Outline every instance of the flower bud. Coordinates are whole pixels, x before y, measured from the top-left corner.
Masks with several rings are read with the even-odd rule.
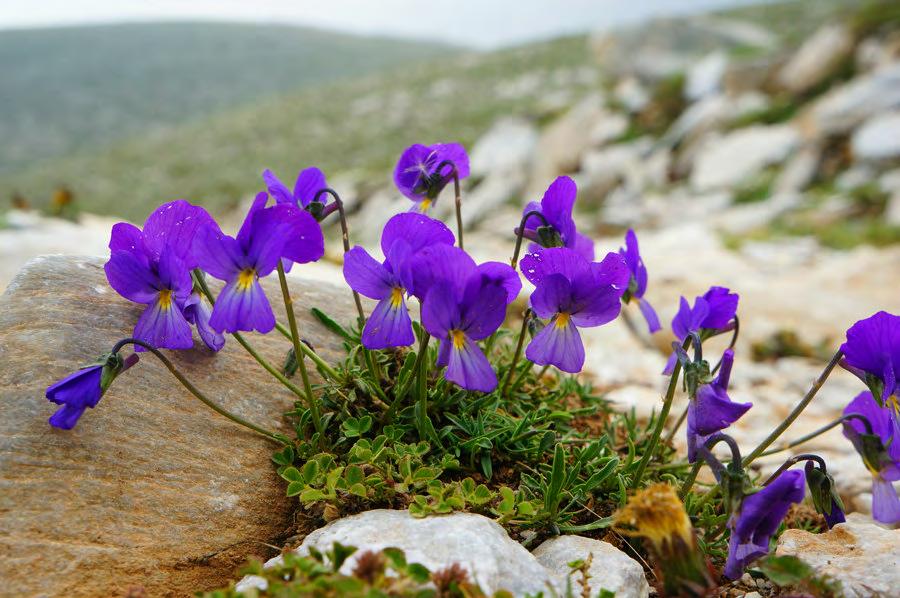
[[[823,469],[817,468],[812,461],[808,461],[805,467],[806,479],[813,504],[817,512],[823,515],[829,528],[845,521],[844,506],[836,490],[833,478]]]

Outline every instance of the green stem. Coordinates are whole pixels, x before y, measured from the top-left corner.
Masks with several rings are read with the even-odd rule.
[[[675,424],[667,434],[664,441],[668,445],[673,439],[680,427],[684,422],[687,416],[688,412],[688,406],[686,406],[679,417]]]
[[[277,269],[286,311],[299,372],[300,372],[307,403],[315,429],[319,436],[319,443],[325,443],[325,436],[318,404],[313,394],[302,348],[303,343],[300,338],[294,312],[292,299],[290,294],[282,261],[279,260]]]
[[[231,333],[233,338],[268,372],[293,393],[301,400],[305,398],[304,392],[284,376],[279,369],[274,366],[258,353],[246,339],[239,332]],[[203,293],[213,305],[215,300],[201,273],[195,272],[194,278]],[[303,348],[309,350],[304,344]]]
[[[627,309],[622,309],[620,313],[622,318],[622,320],[629,332],[638,342],[642,346],[647,349],[656,350],[656,347],[651,340],[646,337],[641,333],[636,324],[629,314]]]
[[[505,397],[514,373],[518,361],[521,355],[527,330],[528,323],[532,313],[530,309],[525,311],[523,319],[522,326],[520,330],[515,351],[506,377],[500,394],[501,397]]]
[[[768,450],[760,454],[759,457],[767,456],[788,450],[811,440],[825,433],[849,419],[858,419],[863,422],[870,435],[872,429],[869,421],[863,415],[852,413],[841,417],[818,429],[787,444],[780,447]]]
[[[527,375],[531,370],[534,364],[526,359],[528,366],[524,368],[513,383],[510,389],[510,394],[514,394],[518,389],[524,380]],[[542,372],[546,370],[543,368]],[[549,366],[544,366],[545,368]]]
[[[458,244],[460,249],[464,249],[463,236],[462,208],[461,205],[461,195],[459,178],[457,169],[454,164],[452,175],[454,183],[455,199],[455,207],[458,235]]]
[[[261,435],[284,445],[291,444],[285,437],[250,422],[240,416],[225,409],[208,398],[181,373],[168,358],[155,347],[143,341],[133,338],[128,338],[117,342],[111,353],[117,353],[126,343],[142,347],[154,355],[187,390],[209,408],[232,421],[249,429]]]
[[[324,374],[335,382],[340,382],[340,378],[338,372],[333,368],[304,343],[301,343],[301,350],[306,357],[309,357]],[[282,324],[276,322],[276,329],[287,339],[292,341],[291,331]]]
[[[405,382],[403,386],[397,392],[385,416],[384,421],[388,422],[392,421],[398,407],[407,394],[421,367],[430,337],[428,333],[423,331],[423,336],[420,341],[419,349],[416,355],[416,359],[413,366],[413,372]]]
[[[650,438],[649,444],[642,457],[638,465],[632,484],[633,489],[638,488],[642,479],[644,472],[648,463],[654,454],[669,413],[671,408],[677,386],[677,382],[681,369],[681,365],[680,361],[676,360],[662,408],[655,428]],[[689,336],[684,340],[682,347],[685,351],[690,347],[692,338],[693,337]]]
[[[683,501],[692,488],[701,467],[702,467],[703,461],[698,459],[694,464],[688,476],[682,484],[679,495],[682,500]]]
[[[417,395],[419,413],[418,414],[418,423],[420,438],[425,439],[428,429],[425,423],[428,418],[427,409],[428,406],[426,382],[428,369],[425,358],[417,356],[417,363],[419,367],[417,373]],[[427,352],[427,346],[431,336],[425,332],[420,346],[419,355],[424,356]]]
[[[830,374],[840,361],[843,356],[842,350],[838,349],[825,368],[815,380],[806,394],[787,417],[743,460],[742,465],[746,467],[762,454],[770,445],[776,441],[799,416],[816,395],[819,390],[824,384]]]

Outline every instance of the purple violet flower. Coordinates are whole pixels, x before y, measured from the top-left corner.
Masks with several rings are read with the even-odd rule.
[[[284,204],[296,206],[302,208],[308,208],[315,198],[318,192],[328,187],[324,173],[316,167],[309,167],[299,172],[292,193],[271,170],[267,169],[263,172],[263,178],[269,193],[278,204]],[[333,201],[324,205],[324,209],[317,216],[317,220],[322,220],[337,209],[337,203]]]
[[[549,248],[524,257],[521,265],[523,273],[536,287],[530,298],[531,307],[537,316],[551,321],[532,339],[526,349],[526,358],[539,365],[553,365],[563,371],[574,373],[581,372],[586,354],[577,328],[601,326],[617,318],[621,308],[621,297],[627,286],[630,274],[622,256],[611,252],[599,263],[592,264],[575,251],[567,248]]]
[[[696,397],[689,401],[687,416],[687,439],[688,461],[692,463],[696,460],[698,448],[703,447],[710,435],[725,429],[735,422],[748,410],[752,407],[752,403],[738,403],[732,402],[727,392],[731,372],[734,360],[734,351],[730,348],[724,352],[718,376],[711,382],[700,386],[697,390]]]
[[[276,268],[280,259],[285,258],[298,263],[305,263],[318,260],[324,254],[324,239],[319,225],[310,214],[293,206],[282,204],[266,208],[267,195],[261,192],[256,198],[236,237],[227,236],[213,223],[198,230],[193,247],[202,269],[226,283],[218,297],[209,320],[209,326],[217,332],[258,331],[265,334],[275,327],[275,318],[268,300],[259,282],[260,277],[265,277]]]
[[[70,430],[75,426],[86,409],[95,407],[115,378],[138,361],[136,353],[123,360],[120,356],[111,354],[104,357],[97,363],[79,370],[48,387],[45,395],[48,400],[61,406],[49,419],[49,423],[56,428]]]
[[[496,262],[477,265],[469,255],[459,248],[449,245],[432,245],[424,249],[407,263],[406,276],[410,293],[422,300],[422,323],[427,332],[440,341],[437,366],[447,366],[445,378],[468,390],[489,392],[497,386],[496,374],[476,342],[489,336],[499,328],[505,318],[507,304],[518,294],[520,287],[516,273],[510,266]]]
[[[379,301],[366,323],[362,335],[362,342],[365,347],[372,350],[411,345],[415,341],[411,321],[405,301],[407,290],[406,276],[401,276],[409,259],[429,245],[444,245],[451,246],[456,242],[453,233],[441,222],[417,213],[402,213],[391,218],[382,231],[381,246],[385,259],[381,264],[362,247],[356,246],[345,255],[343,270],[345,279],[351,288],[365,296]]]
[[[118,223],[113,226],[110,242],[111,257],[104,267],[110,286],[126,299],[147,306],[135,326],[133,336],[159,348],[186,349],[193,347],[190,325],[183,312],[184,305],[192,290],[191,270],[197,266],[197,261],[191,249],[194,236],[199,228],[214,222],[205,210],[181,200],[162,205],[149,216],[142,230],[128,223]],[[222,346],[206,343],[211,349],[218,350]]]
[[[891,483],[900,479],[900,438],[895,431],[890,408],[880,406],[869,391],[861,393],[850,402],[844,410],[843,415],[855,413],[864,416],[872,426],[872,435],[867,434],[864,423],[856,419],[850,419],[843,423],[844,434],[852,443],[872,475],[872,515],[875,520],[889,524],[900,522],[900,500]]]
[[[448,181],[447,175],[451,169],[446,165],[440,173],[436,171],[443,161],[451,161],[457,169],[458,179],[468,178],[470,170],[468,157],[464,147],[458,143],[438,143],[430,146],[415,144],[407,148],[401,155],[395,168],[394,179],[396,186],[402,194],[415,202],[414,210],[424,212],[428,210]]]
[[[214,330],[209,323],[212,313],[213,306],[203,294],[195,289],[183,304],[183,313],[188,322],[195,325],[202,340],[209,348],[215,351],[219,351],[224,346],[225,338],[223,334]]]
[[[730,292],[729,288],[713,286],[703,295],[695,298],[694,306],[690,306],[685,298],[681,297],[679,310],[672,321],[672,330],[679,341],[684,341],[691,333],[696,332],[703,338],[728,328],[734,319],[738,306],[739,294]],[[663,374],[669,376],[672,372],[677,358],[673,352],[666,365]]]
[[[564,247],[574,250],[589,262],[594,260],[594,245],[592,240],[587,236],[577,232],[572,213],[577,194],[577,186],[571,178],[566,176],[560,176],[553,181],[547,189],[540,203],[532,201],[526,205],[523,214],[533,211],[541,213],[558,235]],[[529,251],[535,253],[541,249],[539,229],[544,224],[539,218],[532,216],[526,220],[523,236],[535,242],[529,246]]]
[[[805,493],[804,475],[802,470],[787,470],[759,491],[744,497],[738,510],[731,515],[728,524],[731,533],[728,558],[724,570],[724,575],[730,579],[737,579],[741,577],[746,566],[758,558],[768,554],[771,536],[775,533],[793,503],[798,503],[803,500]]]
[[[847,332],[847,341],[840,347],[845,356],[843,363],[847,369],[859,377],[870,388],[880,404],[889,410],[893,424],[893,436],[900,438],[900,317],[881,311],[868,318],[856,322]]]
[[[648,275],[647,270],[639,251],[638,240],[634,231],[629,229],[625,237],[625,247],[619,249],[619,253],[623,258],[631,273],[628,291],[625,295],[628,301],[635,300],[638,304],[640,310],[647,323],[651,335],[661,329],[660,321],[653,307],[644,298],[648,282]]]

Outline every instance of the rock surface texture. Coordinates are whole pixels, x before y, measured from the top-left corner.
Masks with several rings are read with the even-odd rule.
[[[266,557],[260,542],[279,544],[290,532],[291,504],[269,460],[274,445],[217,415],[180,388],[161,364],[149,355],[119,378],[96,408],[88,411],[74,431],[53,430],[46,421],[55,408],[43,397],[45,387],[109,349],[116,340],[129,336],[141,308],[119,297],[106,283],[101,258],[52,256],[33,260],[11,283],[0,301],[0,521],[0,594],[20,596],[120,596],[132,587],[144,587],[148,596],[182,596],[191,591],[223,586],[248,556]],[[239,345],[231,340],[217,356],[202,348],[171,354],[173,361],[197,386],[240,415],[275,430],[281,426],[281,413],[292,404],[292,396],[271,380]],[[297,306],[322,306],[339,319],[352,319],[351,295],[329,285],[292,282]],[[338,359],[341,344],[302,309],[297,309],[302,333],[327,360]],[[282,337],[247,335],[265,357],[280,363],[289,345]],[[274,300],[277,281],[266,281],[265,288]]]
[[[597,595],[604,589],[615,593],[616,598],[647,598],[650,589],[641,565],[617,548],[606,542],[580,536],[567,535],[549,539],[536,548],[533,554],[537,561],[559,579],[565,580],[570,570],[568,563],[592,556],[588,582],[591,597]],[[578,592],[581,587],[576,584],[581,575],[575,574],[572,578],[572,587]]]
[[[464,513],[418,519],[412,517],[407,511],[378,509],[338,520],[308,535],[297,550],[301,554],[307,554],[312,546],[323,552],[330,550],[334,542],[356,547],[360,550],[343,565],[342,572],[350,573],[354,567],[356,556],[364,550],[378,551],[391,546],[405,551],[408,562],[418,562],[435,572],[454,563],[461,564],[488,595],[503,588],[517,596],[545,591],[561,581],[539,564],[535,557],[519,544],[510,538],[499,524],[481,515]],[[237,585],[240,591],[265,582],[258,577],[248,576]],[[280,557],[276,557],[266,565],[275,564]]]
[[[900,582],[900,530],[889,530],[873,523],[866,517],[852,513],[846,523],[838,525],[824,534],[815,534],[795,529],[787,530],[778,541],[777,555],[795,555],[813,567],[817,572],[840,582],[845,598],[860,598],[876,596],[896,596]]]

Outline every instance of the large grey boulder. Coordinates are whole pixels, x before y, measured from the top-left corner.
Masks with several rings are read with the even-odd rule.
[[[900,157],[900,111],[896,110],[891,112],[876,115],[864,122],[853,134],[851,140],[851,148],[855,158],[861,160],[886,160]]]
[[[506,531],[496,522],[481,515],[465,513],[419,518],[412,517],[408,511],[380,509],[365,512],[335,521],[308,535],[297,550],[299,554],[308,554],[312,546],[323,552],[330,550],[334,542],[359,548],[358,552],[343,565],[341,571],[348,574],[353,570],[357,556],[366,550],[378,551],[392,546],[405,551],[408,562],[421,563],[433,572],[457,562],[468,571],[472,580],[477,582],[488,595],[503,588],[517,596],[547,591],[560,581],[538,563],[534,556],[507,535]],[[254,587],[265,587],[265,580],[249,575],[236,586],[241,591]],[[266,564],[270,566],[279,561],[280,557],[276,557]]]
[[[180,387],[161,364],[148,355],[116,381],[102,400],[71,432],[51,428],[46,421],[56,408],[44,398],[45,387],[95,358],[131,332],[142,308],[118,296],[105,281],[102,258],[48,256],[31,261],[0,296],[0,540],[0,594],[14,596],[119,596],[132,586],[142,586],[149,596],[182,596],[223,585],[249,556],[268,557],[263,543],[278,544],[291,532],[293,503],[269,460],[275,445],[214,413]],[[230,340],[218,355],[201,348],[169,353],[173,361],[196,385],[227,408],[257,424],[287,432],[280,415],[292,406],[294,397],[270,377],[236,342]],[[291,282],[302,333],[326,360],[335,361],[343,355],[340,340],[312,320],[306,307],[318,305],[343,322],[354,318],[350,291],[323,283]],[[290,344],[277,333],[247,336],[266,358],[280,364]],[[278,316],[283,320],[276,280],[263,282]]]
[[[827,532],[820,534],[814,534],[798,529],[786,530],[778,540],[777,554],[796,556],[812,566],[818,574],[828,576],[840,583],[845,598],[861,598],[875,596],[896,596],[900,581],[900,530],[890,530],[873,523],[868,517],[857,514],[850,514],[846,523],[839,524]]]
[[[900,107],[900,64],[895,63],[854,79],[849,82],[830,91],[815,102],[800,118],[801,128],[807,136],[818,136],[848,133],[873,114]]]
[[[590,595],[595,597],[603,589],[614,592],[617,598],[645,598],[649,596],[649,586],[643,568],[639,563],[611,544],[602,541],[575,535],[565,535],[546,540],[534,550],[533,554],[537,561],[557,577],[565,580],[570,571],[568,563],[579,560],[586,560],[590,554],[592,561],[588,570]],[[578,595],[579,589],[576,581],[581,577],[576,572],[571,581],[573,588]]]

